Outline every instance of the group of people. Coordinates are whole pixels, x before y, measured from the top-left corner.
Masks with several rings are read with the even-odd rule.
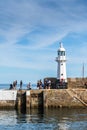
[[[54,85],[52,81],[47,79],[44,80],[44,83],[42,83],[41,79],[37,81],[37,88],[40,89],[53,89],[54,87]],[[10,84],[10,89],[9,87],[10,90],[14,89],[18,89],[17,88],[19,85],[19,90],[22,90],[23,86],[23,84],[22,80],[20,80],[20,84],[17,84],[17,80],[15,80],[15,82],[14,80],[12,84]],[[29,82],[26,87],[27,87],[27,90],[31,90],[31,83]]]
[[[10,84],[10,89],[9,87],[10,91],[12,89],[16,89],[17,85],[17,80],[16,80],[12,82],[14,83],[12,84]]]
[[[12,84],[10,84],[10,89],[9,87],[10,90],[15,89],[17,89],[17,80],[15,80],[15,82],[14,80]],[[22,80],[20,80],[19,89],[22,90],[23,84]],[[31,88],[31,83],[29,82],[27,86],[26,86],[29,91]]]
[[[53,88],[53,82],[51,80],[45,79],[43,84],[41,80],[40,79],[37,83],[37,88],[40,89],[49,89]]]
[[[42,81],[40,80],[38,80],[37,83],[37,87],[38,89],[42,89],[43,87]]]

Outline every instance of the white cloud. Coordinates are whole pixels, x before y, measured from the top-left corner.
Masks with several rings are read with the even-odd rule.
[[[52,60],[55,59],[57,50],[53,51],[52,50],[51,46],[57,42],[61,41],[62,39],[67,37],[68,39],[68,35],[74,33],[79,33],[81,37],[80,33],[85,32],[83,31],[87,32],[87,13],[86,4],[78,2],[79,1],[73,0],[69,1],[69,0],[65,1],[63,0],[57,1],[59,0],[52,0],[48,1],[44,0],[36,0],[38,1],[32,0],[23,0],[19,1],[15,0],[10,0],[6,1],[2,0],[4,1],[0,1],[0,37],[3,37],[3,43],[1,40],[0,47],[0,66],[22,68],[28,68],[42,70],[54,70],[55,72],[55,61]],[[68,56],[70,63],[79,63],[81,62],[81,58],[86,61],[85,55],[87,55],[85,52],[86,52],[86,47],[79,46],[78,54],[77,51],[77,46],[75,41],[74,40],[72,49],[71,51],[68,43],[67,48],[69,54],[70,52],[70,56]],[[28,43],[26,45],[25,41],[19,44],[17,44],[23,40],[23,38],[27,39]],[[50,47],[49,52],[50,52],[50,54],[46,52],[45,48],[47,48]],[[48,66],[49,62],[51,62],[51,66]],[[44,51],[41,52],[42,48]],[[74,50],[74,54],[73,52],[72,50]],[[85,46],[87,46],[86,43]],[[53,64],[52,61],[54,62]]]

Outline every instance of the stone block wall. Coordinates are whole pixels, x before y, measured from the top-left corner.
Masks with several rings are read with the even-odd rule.
[[[65,107],[87,107],[87,93],[86,89],[80,89],[74,90],[64,89],[50,90],[52,89],[45,91],[43,92],[44,100],[44,107],[46,108],[50,108]]]
[[[46,89],[44,90],[30,90],[30,92],[29,96],[25,95],[27,96],[26,99],[27,99],[26,102],[27,106],[26,107],[31,109],[34,108],[40,108],[38,107],[47,108],[51,108],[66,107],[87,107],[87,90],[85,89]]]
[[[26,107],[29,108],[36,108],[43,107],[43,90],[41,89],[39,90],[30,90],[26,91]]]
[[[87,78],[67,78],[68,84],[68,88],[86,88],[85,83],[87,83]]]

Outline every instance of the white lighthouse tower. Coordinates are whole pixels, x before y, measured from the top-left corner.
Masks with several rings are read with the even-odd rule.
[[[56,60],[58,64],[57,71],[57,78],[59,81],[60,82],[67,83],[66,69],[66,53],[65,48],[64,48],[62,43],[60,43],[60,46],[58,50],[58,57],[56,57]]]

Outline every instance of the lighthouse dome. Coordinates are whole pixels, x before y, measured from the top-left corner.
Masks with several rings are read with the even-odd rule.
[[[65,51],[65,48],[64,48],[62,43],[60,43],[60,49],[59,47],[58,51]]]

